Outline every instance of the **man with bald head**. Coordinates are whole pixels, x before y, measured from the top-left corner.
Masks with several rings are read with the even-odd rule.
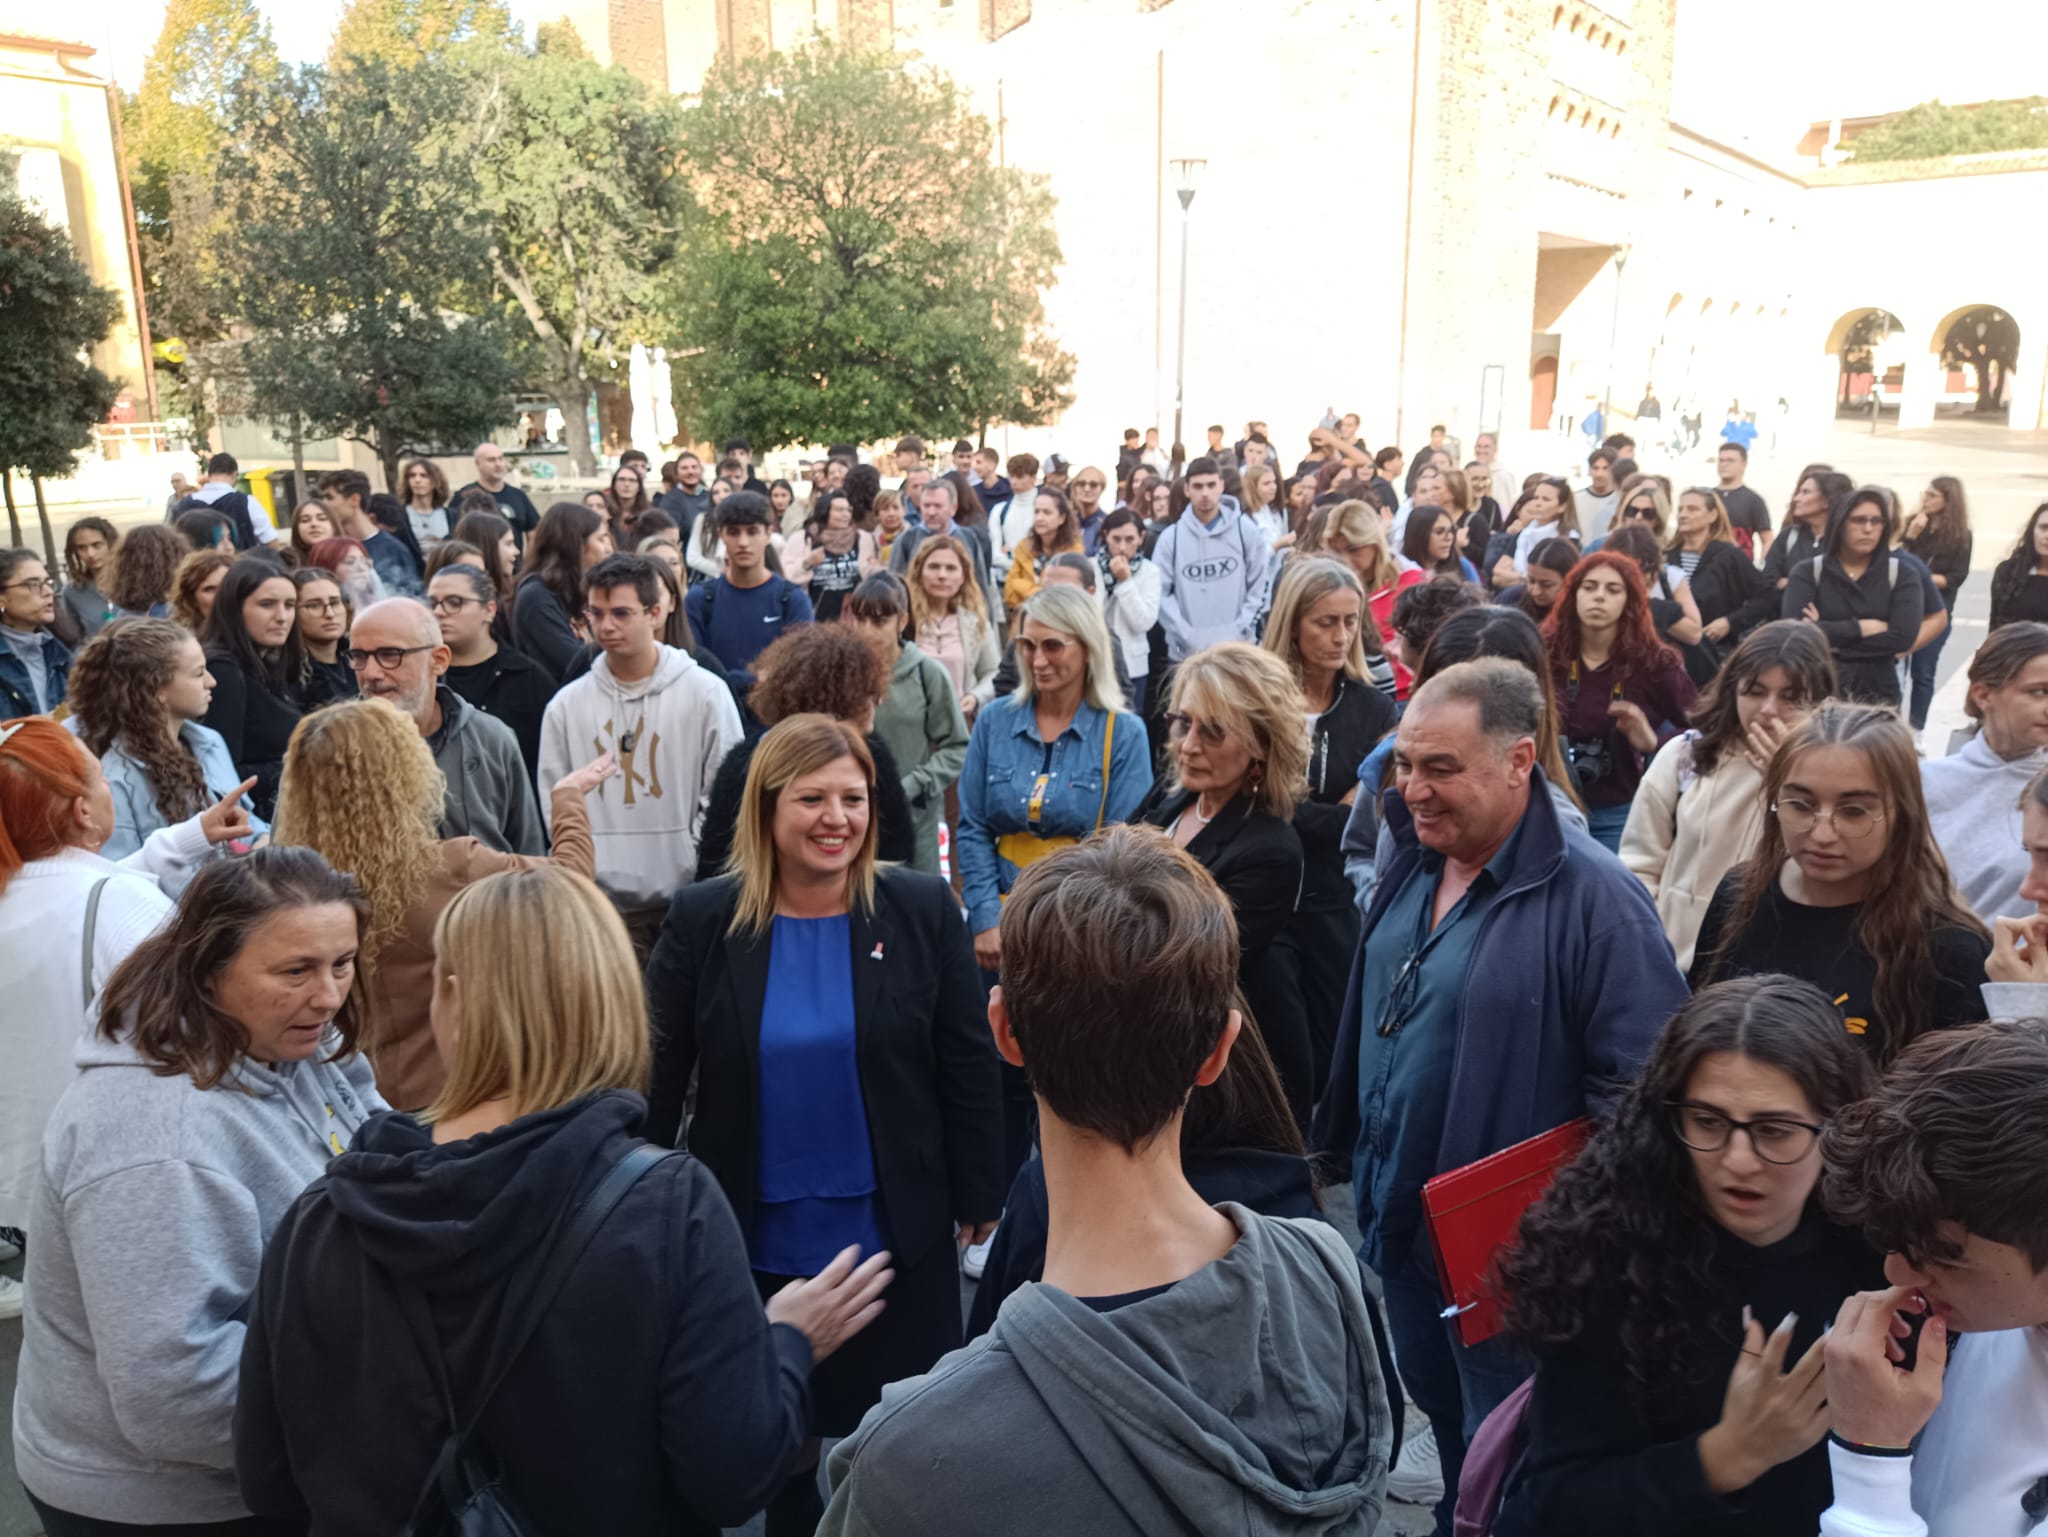
[[[473,836],[488,847],[507,852],[536,855],[546,852],[542,824],[519,741],[512,728],[472,707],[441,681],[452,658],[431,610],[414,599],[398,598],[373,603],[357,614],[350,633],[349,658],[363,696],[385,700],[414,719],[445,778],[448,790],[438,834],[443,838]]]
[[[476,480],[454,491],[449,505],[459,506],[464,492],[478,488],[496,500],[500,514],[511,524],[517,543],[523,552],[524,537],[538,525],[539,511],[525,492],[508,480],[508,461],[504,450],[497,443],[485,442],[473,452]]]

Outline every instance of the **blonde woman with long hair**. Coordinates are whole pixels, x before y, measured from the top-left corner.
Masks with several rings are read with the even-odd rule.
[[[279,844],[307,846],[356,878],[370,908],[357,963],[365,978],[370,1015],[366,1045],[387,1101],[400,1108],[419,1109],[434,1100],[447,1072],[429,1027],[433,926],[460,890],[489,875],[551,864],[594,878],[594,855],[585,796],[617,771],[610,752],[563,777],[552,790],[552,859],[503,853],[468,837],[441,839],[437,831],[447,791],[443,777],[412,718],[380,699],[340,701],[305,717],[294,730],[285,754],[273,839]]]
[[[421,1115],[383,1115],[282,1220],[249,1309],[235,1441],[242,1495],[257,1512],[333,1530],[407,1530],[447,1434],[440,1371],[461,1403],[477,1404],[499,1365],[514,1362],[475,1428],[509,1500],[542,1529],[647,1537],[745,1521],[764,1504],[802,1442],[806,1384],[816,1363],[876,1317],[888,1257],[833,1266],[758,1303],[738,1223],[704,1165],[641,1140],[651,1051],[641,979],[622,918],[593,882],[546,866],[484,877],[455,896],[437,921],[427,991],[448,1082]],[[569,1212],[607,1207],[552,1305],[525,1295]],[[535,1315],[529,1350],[472,1321]],[[364,1349],[364,1341],[403,1341],[406,1348]]]
[[[1190,655],[1175,671],[1167,716],[1169,779],[1146,818],[1202,864],[1232,903],[1240,939],[1240,985],[1275,1063],[1298,1123],[1306,1124],[1315,1097],[1308,1021],[1275,945],[1294,912],[1303,881],[1304,855],[1292,818],[1307,788],[1309,737],[1302,727],[1307,707],[1296,675],[1277,654],[1240,642],[1225,642]]]
[[[913,637],[920,650],[946,668],[966,718],[971,723],[978,708],[994,697],[994,679],[1001,662],[1001,648],[966,547],[952,535],[928,535],[918,546],[910,562],[907,581]]]
[[[1299,900],[1278,942],[1291,965],[1286,973],[1299,994],[1312,1054],[1311,1085],[1320,1086],[1327,1071],[1361,919],[1344,866],[1343,834],[1361,790],[1359,773],[1367,757],[1394,728],[1397,713],[1389,695],[1375,685],[1361,638],[1372,626],[1362,587],[1350,568],[1334,560],[1311,558],[1289,562],[1278,584],[1262,643],[1290,670],[1301,690],[1309,723],[1306,791],[1295,807],[1293,826],[1302,846],[1303,876]]]
[[[875,766],[857,726],[817,714],[782,719],[764,735],[750,765],[727,874],[677,892],[647,972],[656,1050],[648,1133],[656,1141],[676,1140],[692,1076],[699,1082],[688,1145],[718,1179],[747,1233],[750,1259],[763,1298],[848,1256],[887,1250],[895,1272],[877,1323],[812,1377],[812,1436],[848,1435],[890,1382],[922,1373],[961,1342],[956,1243],[988,1239],[1006,1193],[998,1064],[985,1023],[985,1002],[956,898],[944,880],[902,867],[876,867]],[[767,1515],[770,1534],[816,1530],[815,1444]]]
[[[959,784],[961,807],[958,843],[964,895],[978,962],[991,973],[1000,965],[1000,903],[1021,869],[1103,826],[1135,816],[1153,781],[1145,723],[1126,709],[1116,681],[1112,642],[1094,599],[1079,586],[1053,585],[1036,593],[1018,615],[1015,645],[1020,676],[1017,690],[988,704],[977,714]]]

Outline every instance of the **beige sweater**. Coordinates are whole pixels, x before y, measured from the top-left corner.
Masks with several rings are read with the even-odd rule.
[[[1754,853],[1763,827],[1762,778],[1739,747],[1723,752],[1712,773],[1701,776],[1691,768],[1697,732],[1688,732],[1666,743],[1650,764],[1634,799],[1619,850],[1622,862],[1644,882],[1656,906],[1681,971],[1689,968],[1705,912],[1723,876]]]

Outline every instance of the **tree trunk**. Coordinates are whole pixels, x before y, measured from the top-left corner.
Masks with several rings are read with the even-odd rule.
[[[590,476],[596,473],[596,457],[590,434],[588,417],[591,385],[587,377],[576,376],[556,380],[551,392],[565,419],[565,437],[573,471],[580,476]]]
[[[11,478],[11,469],[0,469],[0,491],[3,491],[9,519],[11,536],[10,542],[12,547],[21,547],[23,542],[22,530]]]
[[[55,537],[40,476],[31,474],[31,480],[46,557],[46,567],[53,572],[58,569]]]
[[[292,420],[291,443],[293,474],[292,508],[286,512],[286,527],[290,524],[291,513],[295,511],[299,502],[307,498],[310,493],[306,478],[303,430],[302,419],[295,413]]]

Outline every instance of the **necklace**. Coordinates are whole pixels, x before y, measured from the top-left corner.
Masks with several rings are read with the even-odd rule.
[[[1199,793],[1190,804],[1188,812],[1194,816],[1198,824],[1206,825],[1212,821],[1215,813],[1204,816],[1200,811],[1201,799]]]

